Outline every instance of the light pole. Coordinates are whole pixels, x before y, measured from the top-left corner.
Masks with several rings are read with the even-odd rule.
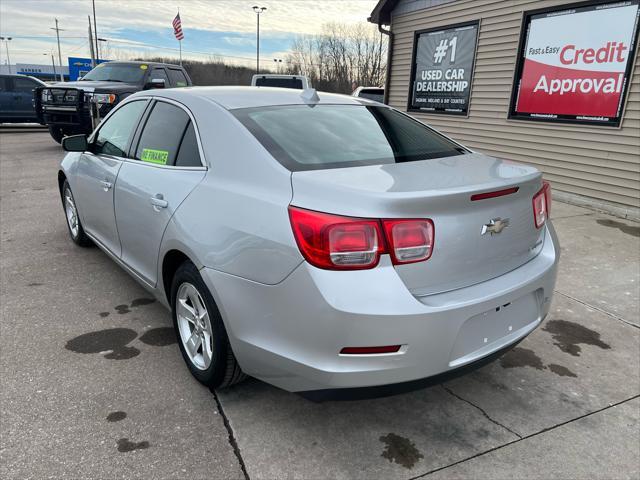
[[[107,52],[109,51],[108,43],[108,39],[104,38],[97,38],[98,42],[100,42],[104,43],[104,48],[102,48],[102,53],[103,57],[109,56],[108,55],[108,53],[105,56],[105,52]],[[98,61],[99,57],[97,57],[96,59],[96,63]]]
[[[263,12],[267,10],[267,7],[253,6],[253,9],[257,16],[257,46],[256,69],[256,74],[259,74],[259,60],[260,38],[260,16]]]
[[[7,59],[7,63],[9,70],[9,74],[11,74],[11,68],[10,59],[9,55],[8,42],[12,40],[12,37],[1,37],[0,35],[0,40],[4,41],[5,43]]]
[[[50,54],[46,53],[43,53],[44,56],[51,56],[52,65],[53,69],[53,75],[54,81],[57,74],[56,72],[56,68],[54,60],[54,55],[52,51]]]

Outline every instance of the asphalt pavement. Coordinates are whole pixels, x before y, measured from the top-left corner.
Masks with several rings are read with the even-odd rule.
[[[252,478],[360,478],[364,479],[461,478],[640,478],[640,224],[554,201],[552,214],[562,247],[559,277],[551,313],[542,326],[504,357],[473,373],[444,384],[406,394],[373,400],[315,403],[252,379],[214,395],[194,380],[182,362],[168,312],[97,248],[80,249],[69,240],[57,188],[56,171],[64,153],[46,132],[1,130],[0,138],[0,478],[36,478]]]

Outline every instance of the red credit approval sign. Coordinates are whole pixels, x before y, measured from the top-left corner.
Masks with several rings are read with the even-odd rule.
[[[530,16],[528,32],[523,54],[524,62],[520,69],[517,97],[511,117],[523,116],[534,119],[605,123],[618,123],[632,58],[639,1],[631,1],[597,5],[551,12]]]

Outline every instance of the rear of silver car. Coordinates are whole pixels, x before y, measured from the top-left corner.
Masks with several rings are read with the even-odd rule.
[[[560,247],[549,219],[550,193],[536,169],[470,152],[444,138],[437,152],[423,160],[387,162],[345,162],[346,168],[322,168],[323,160],[288,143],[280,136],[297,128],[291,111],[281,124],[259,111],[253,118],[245,111],[236,115],[281,163],[291,169],[292,198],[289,207],[292,245],[298,247],[304,260],[281,282],[268,285],[206,267],[200,272],[219,302],[236,358],[246,373],[290,391],[310,391],[397,384],[449,372],[472,363],[519,341],[536,328],[548,313],[556,277]],[[318,151],[327,152],[325,133],[318,134]],[[332,128],[323,126],[321,107],[317,107],[317,129]],[[408,127],[409,144],[415,138]]]

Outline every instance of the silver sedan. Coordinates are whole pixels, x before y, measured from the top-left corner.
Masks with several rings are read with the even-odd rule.
[[[80,246],[98,245],[171,311],[182,355],[194,377],[211,388],[226,387],[249,375],[290,391],[319,397],[328,392],[352,392],[363,387],[415,386],[420,380],[458,373],[509,348],[533,331],[547,315],[556,278],[559,246],[548,216],[551,204],[550,188],[535,168],[490,157],[470,150],[395,109],[365,99],[316,92],[254,87],[203,87],[139,92],[114,109],[91,136],[66,137],[62,145],[69,152],[61,163],[58,180],[71,239]]]

